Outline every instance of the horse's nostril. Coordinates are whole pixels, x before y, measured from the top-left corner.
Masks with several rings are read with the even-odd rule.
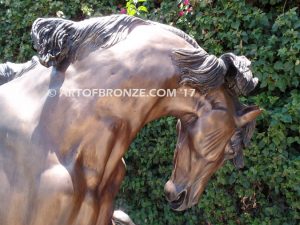
[[[179,186],[176,186],[170,179],[165,185],[164,191],[165,189],[165,195],[168,201],[171,202],[176,201],[180,198],[182,193],[187,191]]]
[[[170,180],[165,184],[165,188],[164,189],[166,197],[169,202],[175,200],[177,196],[177,193],[175,184]]]

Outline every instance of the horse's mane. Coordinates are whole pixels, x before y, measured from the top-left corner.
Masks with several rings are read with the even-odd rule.
[[[16,78],[21,76],[25,73],[34,68],[39,62],[38,63],[38,58],[37,56],[33,56],[31,60],[25,63],[15,64],[16,63],[7,62],[3,64],[0,64],[0,85],[2,85]]]
[[[38,18],[33,24],[31,33],[34,45],[38,52],[40,58],[40,62],[47,67],[52,66],[57,66],[64,62],[65,59],[71,62],[75,60],[80,59],[87,54],[99,48],[108,48],[125,39],[130,32],[135,26],[150,23],[139,18],[125,15],[112,15],[103,17],[93,18],[77,22],[58,18]]]
[[[57,66],[64,62],[66,59],[70,62],[83,57],[90,52],[99,48],[108,48],[125,39],[133,28],[138,25],[156,25],[177,35],[185,40],[195,48],[200,48],[196,41],[184,32],[174,27],[151,21],[146,21],[136,17],[125,15],[112,15],[103,17],[93,18],[77,22],[58,18],[39,18],[33,23],[31,33],[34,45],[38,52],[42,64],[48,67],[51,66]]]

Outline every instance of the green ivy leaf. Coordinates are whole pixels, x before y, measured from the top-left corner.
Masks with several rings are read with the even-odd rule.
[[[284,67],[282,62],[281,61],[277,61],[274,65],[274,69],[278,71],[283,70]]]
[[[146,7],[144,6],[139,6],[138,9],[138,11],[140,11],[148,13],[148,11]]]

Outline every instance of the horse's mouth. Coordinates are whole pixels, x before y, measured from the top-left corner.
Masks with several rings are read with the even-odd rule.
[[[176,200],[170,202],[170,205],[173,210],[178,211],[183,211],[187,209],[192,207],[192,206],[197,204],[199,202],[199,198],[200,198],[204,190],[205,186],[205,184],[200,183],[203,182],[203,179],[198,179],[194,184],[189,187],[186,187],[178,196]]]
[[[179,194],[177,199],[171,202],[170,203],[171,208],[176,211],[181,211],[186,209],[185,204],[184,205],[186,198],[187,194],[187,190],[185,190],[183,191]]]

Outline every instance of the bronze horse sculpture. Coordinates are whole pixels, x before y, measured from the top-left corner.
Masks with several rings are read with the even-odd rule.
[[[32,27],[32,37],[40,62],[27,71],[0,86],[0,140],[0,225],[64,225],[103,225],[112,224],[113,202],[125,174],[125,165],[122,158],[136,135],[143,126],[153,120],[169,115],[177,117],[178,140],[174,156],[174,166],[172,176],[165,186],[166,197],[173,209],[179,211],[184,210],[197,203],[209,179],[225,160],[233,158],[237,167],[242,166],[242,148],[248,144],[254,129],[255,118],[261,113],[259,107],[242,105],[238,100],[238,95],[248,95],[255,87],[258,80],[252,76],[249,59],[229,53],[218,58],[205,52],[193,39],[183,32],[173,27],[124,15],[114,15],[77,22],[53,18],[36,20]],[[98,91],[88,96],[65,94],[69,90],[101,90],[99,89],[144,90],[144,96],[99,96]],[[176,96],[159,96],[149,95],[150,90],[176,90]],[[186,90],[195,90],[192,95]]]

